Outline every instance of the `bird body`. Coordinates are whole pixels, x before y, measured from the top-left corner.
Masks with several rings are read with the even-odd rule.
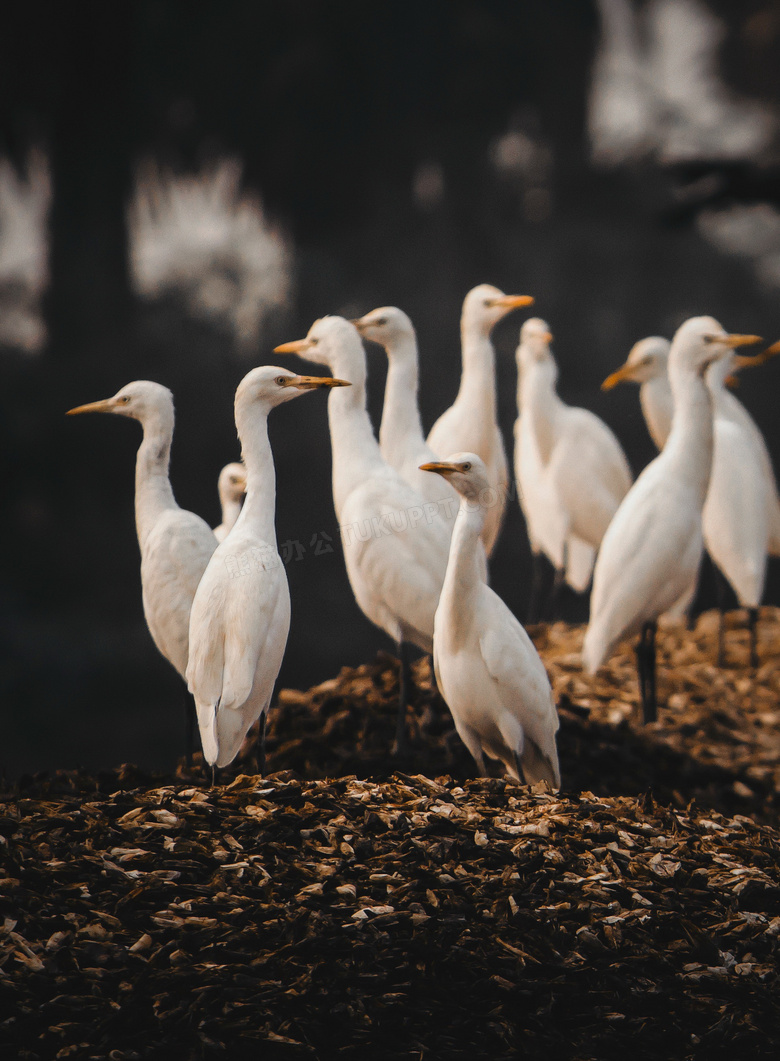
[[[565,404],[556,393],[557,368],[549,347],[551,336],[545,322],[535,317],[523,323],[517,350],[519,422],[516,426],[516,472],[520,500],[529,530],[533,550],[545,552],[558,570],[568,566],[567,580],[578,590],[587,589],[594,556],[611,520],[631,484],[631,474],[623,451],[611,430],[593,412]]]
[[[427,439],[429,449],[438,454],[465,451],[476,452],[487,466],[489,495],[482,538],[488,557],[492,552],[500,530],[506,503],[509,479],[507,459],[502,435],[497,422],[495,366],[495,353],[490,337],[491,328],[513,308],[529,305],[534,300],[529,296],[507,296],[491,285],[483,284],[471,290],[465,298],[461,320],[462,370],[459,390],[453,405],[442,414],[432,427]]]
[[[437,459],[423,435],[417,399],[418,383],[418,357],[415,331],[407,315],[397,307],[383,307],[372,311],[353,323],[363,337],[379,343],[385,348],[388,359],[388,370],[379,436],[380,452],[385,461],[393,468],[435,509],[427,508],[426,513],[443,522],[451,535],[459,504],[458,493],[443,479],[420,470],[421,463]],[[483,580],[487,578],[487,562],[483,546],[480,551]]]
[[[150,381],[136,381],[125,386],[112,398],[69,409],[70,415],[88,412],[108,412],[139,420],[143,429],[143,439],[137,454],[135,480],[135,512],[137,533],[141,554],[141,577],[144,615],[155,646],[184,678],[188,661],[189,619],[192,602],[202,575],[217,545],[216,538],[207,523],[195,514],[179,507],[175,500],[169,477],[170,452],[174,426],[173,396],[167,388]]]
[[[355,598],[365,615],[398,642],[411,641],[424,651],[432,651],[433,619],[446,568],[450,531],[436,516],[434,504],[425,500],[382,456],[366,408],[366,357],[358,331],[344,318],[333,316],[314,322],[306,338],[276,348],[277,352],[297,353],[304,358],[328,365],[332,372],[353,382],[349,390],[332,392],[327,403],[333,456],[333,502],[340,526],[346,569]]]
[[[689,318],[677,331],[670,349],[668,371],[674,402],[672,429],[663,450],[644,470],[622,502],[605,535],[595,564],[590,619],[583,644],[583,661],[587,670],[594,673],[620,640],[652,626],[652,630],[659,615],[671,607],[690,586],[696,576],[703,545],[701,514],[708,488],[713,452],[712,398],[704,378],[708,366],[751,337],[728,335],[712,317]],[[645,706],[645,718],[654,717],[654,704]]]
[[[267,417],[272,408],[315,387],[341,385],[341,381],[315,377],[303,377],[269,365],[251,370],[238,387],[235,404],[236,421],[246,472],[246,500],[234,525],[214,553],[195,593],[190,620],[190,656],[186,680],[195,699],[204,754],[208,763],[221,767],[233,761],[250,726],[267,712],[286,645],[290,621],[290,600],[286,573],[277,549],[275,529],[275,470],[267,430]]]
[[[756,608],[762,597],[767,555],[780,555],[780,500],[768,450],[760,430],[744,406],[725,386],[731,373],[747,365],[761,363],[772,353],[766,351],[756,358],[745,358],[732,353],[712,364],[705,375],[713,400],[713,451],[711,475],[703,513],[703,536],[707,551],[731,585],[742,607]],[[625,364],[603,382],[607,390],[624,379],[640,382],[640,399],[647,426],[659,450],[665,445],[671,427],[673,402],[667,370],[668,342],[660,337],[651,337],[635,344]]]
[[[476,454],[458,453],[441,462],[430,462],[422,467],[448,477],[462,495],[451,543],[447,571],[435,618],[434,639],[434,664],[438,686],[453,715],[457,731],[474,758],[481,774],[485,774],[484,754],[502,761],[511,776],[531,782],[545,780],[553,787],[560,787],[560,776],[555,738],[559,723],[547,673],[527,633],[501,599],[480,579],[477,549],[486,508],[479,500],[488,483],[486,466]]]
[[[245,496],[246,478],[244,466],[239,462],[233,462],[222,468],[218,480],[218,488],[222,517],[221,523],[212,531],[218,542],[222,542],[236,522]]]

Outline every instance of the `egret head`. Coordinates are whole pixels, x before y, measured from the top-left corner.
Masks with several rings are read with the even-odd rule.
[[[624,381],[633,381],[641,384],[666,375],[670,343],[667,339],[659,336],[653,336],[641,340],[633,346],[624,365],[619,368],[604,380],[601,386],[601,390],[609,390]]]
[[[530,318],[521,326],[519,342],[516,352],[517,363],[521,371],[535,363],[554,362],[550,348],[553,337],[546,322],[540,318]]]
[[[494,325],[513,309],[529,306],[534,303],[534,297],[527,295],[506,295],[500,289],[488,284],[481,284],[469,291],[464,300],[462,315],[462,324],[464,328],[475,330],[485,336],[489,335]]]
[[[703,377],[710,365],[728,356],[735,348],[759,342],[760,336],[727,333],[715,319],[709,316],[689,318],[677,329],[671,345],[669,356],[669,365],[683,368],[695,372]]]
[[[224,505],[241,501],[246,491],[246,469],[242,462],[232,462],[224,467],[220,473],[218,480],[218,491],[220,502]]]
[[[298,375],[286,369],[273,366],[259,366],[250,371],[241,381],[236,392],[236,407],[257,403],[269,410],[313,389],[326,389],[350,385],[347,381],[326,377]]]
[[[297,354],[307,361],[330,366],[340,354],[355,355],[364,360],[363,348],[358,331],[348,320],[339,316],[327,316],[314,321],[305,338],[282,344],[274,348],[274,353]]]
[[[421,465],[419,469],[440,474],[464,497],[470,501],[488,506],[491,502],[491,495],[495,493],[489,482],[485,464],[478,455],[468,452],[460,452],[452,455],[445,461],[433,461]]]
[[[153,416],[173,419],[173,395],[169,389],[155,382],[142,380],[129,383],[118,391],[113,397],[83,405],[68,410],[67,415],[74,415],[91,412],[99,412],[112,413],[136,419],[142,422]]]
[[[396,307],[381,307],[371,311],[360,318],[351,322],[365,339],[369,339],[382,345],[386,350],[404,340],[415,340],[415,332],[411,321],[405,312]]]

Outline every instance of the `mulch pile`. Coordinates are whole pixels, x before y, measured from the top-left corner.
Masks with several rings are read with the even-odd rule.
[[[748,639],[732,615],[726,668],[714,667],[715,616],[704,614],[693,632],[670,628],[659,636],[661,719],[651,728],[639,725],[633,656],[627,645],[594,680],[582,675],[578,655],[583,630],[558,624],[533,631],[561,705],[560,755],[565,789],[558,795],[498,778],[476,779],[422,659],[416,666],[417,687],[409,713],[410,751],[391,759],[398,665],[385,655],[305,693],[282,689],[269,723],[267,777],[249,774],[255,750],[249,741],[233,771],[221,773],[214,789],[182,766],[176,779],[151,778],[132,766],[97,775],[70,773],[24,779],[0,801],[0,1055],[8,1059],[391,1058],[553,1058],[584,1059],[776,1057],[780,1023],[780,879],[777,816],[780,771],[780,612],[764,608],[760,628],[761,666],[755,675],[747,669]]]

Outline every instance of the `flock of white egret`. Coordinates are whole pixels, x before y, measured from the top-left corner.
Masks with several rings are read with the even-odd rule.
[[[435,678],[460,735],[483,775],[486,756],[500,760],[512,777],[560,786],[556,709],[546,669],[523,626],[488,584],[487,560],[496,543],[509,493],[508,463],[497,419],[493,327],[506,313],[534,302],[483,283],[466,294],[461,320],[462,372],[458,396],[424,437],[418,405],[418,350],[413,324],[401,309],[383,306],[352,322],[335,315],[316,320],[305,338],[274,348],[327,367],[329,376],[306,376],[273,366],[255,367],[240,383],[234,401],[243,462],[223,468],[218,486],[224,521],[213,531],[200,517],[177,506],[168,475],[175,414],[172,393],[156,382],[134,381],[108,399],[71,409],[69,413],[108,412],[139,420],[144,432],[136,463],[135,506],[145,618],[154,642],[186,682],[195,702],[204,758],[213,767],[231,763],[255,720],[265,721],[291,625],[289,590],[275,535],[275,469],[266,426],[270,409],[314,389],[327,389],[334,500],[349,581],[361,611],[397,643],[401,662],[396,749],[403,747],[410,676],[408,646],[433,654]],[[780,505],[771,462],[760,430],[726,385],[732,372],[780,352],[780,343],[751,358],[733,351],[759,339],[727,333],[712,316],[686,320],[670,342],[654,336],[635,344],[626,363],[603,382],[605,390],[626,379],[641,383],[640,400],[649,431],[661,452],[633,483],[628,463],[613,432],[592,412],[566,405],[556,393],[557,370],[547,323],[535,317],[524,322],[517,351],[518,384],[515,432],[515,479],[533,553],[550,559],[557,577],[582,593],[592,581],[591,613],[583,647],[583,667],[593,674],[621,640],[640,633],[637,661],[645,722],[656,718],[655,631],[659,615],[685,609],[693,598],[704,546],[751,616],[753,664],[756,658],[755,619],[763,591],[767,554],[780,555]],[[379,441],[366,409],[367,366],[363,338],[384,346],[389,361]]]

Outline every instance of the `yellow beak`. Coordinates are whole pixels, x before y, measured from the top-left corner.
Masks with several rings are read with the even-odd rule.
[[[285,385],[304,390],[311,389],[342,387],[351,386],[350,382],[336,378],[328,377],[298,375],[290,378]]]
[[[780,341],[773,344],[761,353],[753,356],[739,355],[735,355],[735,367],[740,369],[747,367],[755,367],[764,363],[780,353]]]
[[[92,412],[111,412],[116,405],[115,399],[111,398],[82,405],[72,408],[66,412],[66,415],[75,415]]]
[[[752,335],[730,334],[722,338],[718,337],[717,341],[733,349],[742,346],[755,344],[762,341],[761,336]]]
[[[528,306],[533,304],[535,300],[533,296],[525,295],[503,295],[490,300],[490,305],[507,309],[508,310]]]
[[[636,370],[636,366],[628,363],[626,363],[607,377],[601,384],[601,390],[606,391],[611,390],[621,382],[633,380]]]
[[[289,342],[280,345],[274,348],[273,353],[300,354],[306,351],[312,344],[308,338],[298,340]]]
[[[457,465],[447,462],[435,461],[433,462],[429,462],[419,466],[420,470],[435,472],[444,475],[459,471]]]

